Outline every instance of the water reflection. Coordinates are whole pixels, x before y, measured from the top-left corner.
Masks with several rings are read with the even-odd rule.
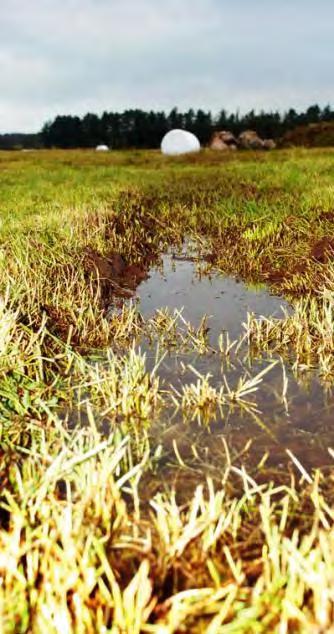
[[[253,443],[243,455],[245,461],[250,467],[256,465],[262,459],[264,452],[271,452],[267,464],[272,468],[282,469],[287,460],[285,451],[287,447],[296,454],[306,468],[322,466],[331,462],[327,448],[334,445],[333,407],[334,399],[331,393],[325,391],[317,378],[315,371],[297,377],[288,362],[285,370],[278,358],[278,363],[265,377],[256,394],[249,397],[260,411],[256,414],[237,405],[224,407],[216,410],[208,425],[199,417],[185,417],[180,410],[165,411],[162,417],[153,426],[154,441],[161,444],[164,468],[168,471],[171,464],[183,462],[210,473],[218,473],[225,450],[225,441],[239,454],[249,438]],[[178,391],[182,390],[182,386],[196,380],[192,367],[204,375],[210,372],[212,385],[218,388],[226,381],[233,388],[244,373],[254,376],[273,360],[266,355],[253,360],[245,348],[226,361],[218,351],[217,340],[222,331],[228,331],[231,339],[239,337],[248,311],[258,315],[279,317],[283,315],[282,308],[290,310],[289,305],[283,299],[271,295],[266,288],[251,288],[231,277],[225,277],[213,270],[206,272],[200,264],[184,259],[176,259],[166,254],[161,267],[151,270],[149,279],[142,283],[137,290],[139,309],[145,317],[151,317],[155,310],[166,306],[171,310],[183,308],[183,316],[198,327],[204,313],[210,316],[208,321],[210,344],[217,351],[206,354],[168,352],[158,371],[166,386],[172,386]],[[142,341],[141,348],[146,350],[149,366],[153,367],[155,360],[155,351],[150,343]],[[285,371],[287,381],[287,390],[284,398]]]

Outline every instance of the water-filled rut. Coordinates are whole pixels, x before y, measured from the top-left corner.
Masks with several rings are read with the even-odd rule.
[[[256,404],[256,412],[234,405],[222,408],[208,421],[197,417],[191,422],[185,419],[181,412],[172,410],[153,425],[153,435],[157,443],[161,443],[166,455],[166,465],[175,455],[175,440],[181,460],[188,464],[201,462],[208,473],[218,468],[226,441],[236,452],[241,451],[249,438],[253,444],[247,451],[247,462],[256,465],[266,451],[270,453],[267,463],[273,468],[282,469],[287,460],[286,449],[290,449],[306,468],[329,465],[328,446],[334,446],[334,429],[333,424],[334,398],[321,384],[315,371],[296,377],[288,360],[282,361],[279,357],[266,354],[252,359],[246,345],[227,361],[218,349],[218,338],[222,332],[227,331],[231,340],[241,336],[248,311],[258,316],[283,317],[283,310],[293,310],[284,299],[274,296],[264,287],[249,287],[239,280],[225,276],[213,269],[204,270],[196,259],[168,254],[163,257],[161,265],[152,269],[148,278],[139,285],[136,292],[138,307],[144,317],[151,317],[156,310],[166,307],[171,311],[182,309],[182,316],[197,327],[204,314],[208,315],[208,338],[213,350],[201,355],[195,351],[181,352],[176,348],[168,351],[159,368],[159,374],[165,386],[181,390],[183,385],[198,380],[194,370],[203,375],[210,374],[210,384],[217,388],[226,383],[233,388],[244,374],[254,376],[276,359],[277,363],[264,377],[256,392],[250,395],[249,400]],[[147,354],[148,366],[153,367],[156,357],[154,343],[143,340],[140,344]]]

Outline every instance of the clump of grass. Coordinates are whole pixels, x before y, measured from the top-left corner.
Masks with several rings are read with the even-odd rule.
[[[205,376],[201,375],[197,370],[191,368],[197,377],[196,383],[187,384],[182,386],[182,392],[175,391],[173,398],[174,403],[182,409],[187,416],[196,417],[205,421],[215,418],[217,407],[220,407],[225,401],[223,393],[223,387],[217,389],[210,384],[210,373]]]
[[[246,374],[240,377],[235,388],[231,388],[228,384],[224,374],[223,379],[224,383],[219,387],[214,387],[210,382],[211,377],[210,373],[203,375],[191,365],[187,366],[194,374],[197,378],[196,383],[184,384],[180,393],[174,388],[171,394],[173,402],[177,407],[182,409],[185,415],[206,422],[216,418],[217,409],[219,410],[221,417],[223,417],[222,408],[224,406],[232,407],[234,404],[246,409],[251,413],[257,413],[256,402],[248,400],[249,395],[256,393],[266,374],[276,365],[277,361],[274,361],[262,370],[255,376],[251,377]]]
[[[0,560],[0,587],[2,631],[7,634],[20,631],[77,632],[121,631],[130,634],[134,632],[221,631],[232,628],[241,632],[264,630],[306,632],[316,628],[329,629],[332,623],[333,598],[333,510],[326,498],[325,481],[319,473],[308,477],[308,485],[301,488],[292,482],[290,488],[259,485],[241,468],[227,464],[220,488],[215,490],[211,481],[199,487],[185,506],[179,506],[175,493],[156,496],[150,503],[150,517],[140,504],[138,481],[145,468],[146,457],[136,465],[129,456],[128,440],[114,437],[104,440],[98,434],[96,424],[71,434],[57,425],[57,433],[45,434],[43,452],[31,448],[21,463],[10,463],[2,457],[2,467],[6,469],[9,484],[1,499]],[[231,478],[239,481],[240,494],[235,495],[229,484]]]
[[[157,310],[153,316],[147,320],[142,329],[142,335],[149,338],[151,342],[158,340],[161,347],[167,349],[176,349],[179,351],[188,351],[193,350],[200,354],[204,354],[215,351],[209,346],[208,335],[207,317],[205,314],[197,327],[183,317],[182,311],[176,309],[171,313],[168,308],[162,308]]]
[[[292,314],[285,313],[284,319],[263,318],[258,319],[249,313],[245,329],[249,344],[259,350],[266,350],[293,355],[296,368],[318,368],[321,375],[326,379],[333,377],[334,367],[333,360],[334,338],[334,294],[331,286],[319,291],[317,297],[306,297],[295,302]]]
[[[150,373],[146,371],[146,355],[132,347],[128,354],[118,358],[110,350],[104,359],[94,364],[89,363],[80,369],[82,379],[78,386],[73,388],[78,394],[78,399],[82,402],[86,400],[97,408],[101,417],[108,417],[111,421],[117,419],[126,420],[149,421],[160,400],[159,391],[159,378],[156,371],[160,361]]]

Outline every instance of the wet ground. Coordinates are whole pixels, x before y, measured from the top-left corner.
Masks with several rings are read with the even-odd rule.
[[[137,290],[137,296],[141,313],[146,317],[152,315],[154,311],[162,307],[167,307],[171,310],[177,309],[182,311],[183,316],[195,326],[199,324],[204,314],[209,315],[209,329],[210,343],[215,346],[219,336],[224,330],[228,332],[232,340],[242,333],[242,324],[246,318],[247,312],[253,312],[257,315],[281,317],[283,313],[282,308],[289,309],[289,305],[284,299],[271,295],[265,286],[249,287],[236,278],[221,275],[213,268],[204,264],[198,259],[179,254],[175,255],[171,254],[163,256],[161,265],[151,270],[148,279],[141,283]]]
[[[287,462],[286,449],[290,449],[307,469],[332,463],[327,447],[334,447],[334,398],[318,380],[316,372],[309,372],[296,378],[287,359],[285,365],[288,384],[285,400],[283,396],[284,375],[281,359],[266,375],[257,392],[249,398],[257,405],[258,413],[253,413],[247,408],[225,406],[207,421],[196,416],[194,420],[184,420],[181,412],[170,411],[170,417],[164,415],[153,428],[155,442],[161,445],[164,459],[158,464],[168,470],[178,461],[180,468],[180,476],[184,477],[180,461],[216,476],[225,453],[224,440],[234,454],[243,450],[248,440],[252,440],[252,445],[244,454],[245,463],[254,467],[268,450],[270,454],[266,464],[272,469],[283,470]],[[210,345],[217,351],[205,354],[168,352],[158,370],[166,386],[173,385],[179,392],[184,384],[198,380],[189,364],[202,374],[211,373],[211,384],[219,388],[225,380],[233,388],[244,373],[253,376],[272,362],[273,357],[250,359],[245,346],[227,362],[218,351],[217,342],[222,331],[228,331],[231,339],[239,337],[248,311],[260,316],[283,316],[282,308],[292,310],[283,299],[271,295],[266,288],[252,288],[231,277],[225,277],[212,269],[205,272],[197,262],[179,256],[165,255],[161,266],[150,271],[150,277],[139,285],[136,294],[139,309],[145,317],[151,316],[155,310],[167,306],[170,310],[183,308],[183,316],[195,325],[199,324],[204,314],[208,315]],[[152,346],[145,342],[140,345],[145,348],[149,364],[154,365],[156,352]],[[175,457],[175,439],[179,456]]]

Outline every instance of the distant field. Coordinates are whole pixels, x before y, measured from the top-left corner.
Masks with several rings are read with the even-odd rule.
[[[116,151],[105,154],[99,154],[93,151],[58,151],[0,152],[1,178],[1,211],[4,230],[10,229],[12,223],[24,217],[33,228],[35,221],[45,215],[54,222],[59,215],[59,204],[63,212],[61,226],[66,212],[80,209],[86,212],[111,204],[120,189],[128,187],[147,189],[155,187],[159,193],[167,192],[172,181],[174,190],[184,179],[190,186],[187,190],[190,198],[201,194],[193,188],[198,184],[202,190],[216,191],[216,202],[222,214],[228,211],[235,200],[242,198],[246,204],[245,212],[252,202],[254,216],[257,212],[254,203],[284,205],[286,211],[312,215],[317,205],[325,211],[331,204],[331,188],[333,184],[333,149],[315,150],[290,149],[265,153],[242,152],[227,154],[206,150],[197,155],[174,158],[163,157],[158,151]]]
[[[236,155],[205,151],[198,155],[169,159],[154,151],[112,152],[103,155],[90,151],[48,151],[0,153],[0,191],[1,235],[6,242],[6,249],[26,235],[45,244],[52,244],[53,253],[70,248],[74,259],[86,245],[103,252],[122,251],[131,261],[143,255],[137,240],[119,245],[120,235],[106,239],[100,224],[106,224],[110,230],[116,217],[122,220],[123,230],[132,230],[131,219],[144,218],[150,225],[150,239],[157,243],[162,238],[168,240],[168,234],[198,233],[212,240],[219,235],[225,246],[221,250],[215,245],[217,263],[229,267],[232,258],[235,273],[268,279],[281,290],[312,289],[312,283],[296,279],[291,283],[292,272],[297,273],[302,260],[306,262],[306,270],[314,268],[308,257],[315,254],[321,261],[332,235],[334,171],[333,150],[302,150],[298,149],[263,153],[241,152]],[[167,232],[162,231],[161,220]]]
[[[215,416],[251,416],[259,426],[263,425],[255,396],[268,371],[252,374],[252,358],[261,356],[282,366],[281,408],[286,412],[290,404],[286,375],[311,374],[330,399],[334,376],[334,149],[288,149],[264,153],[242,152],[227,154],[206,150],[197,155],[168,159],[156,151],[109,152],[75,151],[0,152],[0,466],[2,477],[0,500],[0,631],[6,633],[110,633],[114,634],[200,632],[212,634],[239,632],[315,633],[334,631],[333,448],[324,446],[328,462],[323,470],[308,470],[290,453],[280,470],[270,471],[267,456],[252,462],[245,437],[239,450],[222,443],[221,461],[213,474],[200,463],[201,447],[194,442],[190,464],[173,438],[169,439],[170,453],[166,454],[152,431],[157,421],[167,421],[174,407],[187,425],[207,430]],[[291,313],[284,318],[261,320],[245,315],[245,336],[241,342],[231,342],[225,333],[215,351],[208,344],[205,320],[197,327],[183,322],[181,331],[175,315],[161,311],[147,321],[131,304],[124,302],[168,249],[184,249],[191,244],[191,257],[218,271],[267,289],[292,303]],[[188,353],[219,359],[222,368],[243,368],[246,347],[248,376],[241,369],[234,387],[210,384],[211,378],[198,372],[177,391],[162,379],[163,354],[179,354],[185,364]],[[147,339],[157,355],[154,369],[138,345]],[[171,477],[159,481],[159,473],[167,464]]]

